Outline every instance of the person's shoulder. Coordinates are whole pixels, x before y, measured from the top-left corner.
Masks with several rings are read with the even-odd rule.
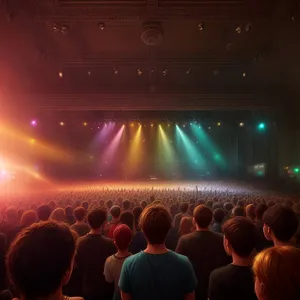
[[[173,251],[169,251],[169,255],[172,257],[174,257],[172,258],[180,263],[184,263],[189,262],[189,260],[187,256],[177,253]]]
[[[216,269],[212,271],[210,276],[212,280],[216,280],[220,278],[221,278],[225,279],[227,275],[231,272],[231,266],[230,264],[225,266],[224,266]]]
[[[198,233],[196,232],[191,232],[193,233],[189,233],[181,236],[180,239],[182,241],[186,241],[184,242],[189,241],[196,239],[198,237]]]
[[[109,245],[111,245],[112,244],[113,246],[113,240],[112,239],[103,235],[102,234],[102,238],[103,242]]]

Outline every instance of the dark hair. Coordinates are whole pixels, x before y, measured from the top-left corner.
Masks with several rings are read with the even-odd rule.
[[[119,218],[121,213],[121,209],[120,206],[116,205],[113,205],[115,206],[112,206],[110,210],[110,214],[111,214],[113,218]]]
[[[232,212],[234,216],[240,216],[244,217],[245,215],[245,211],[243,207],[237,206],[235,207],[234,207]]]
[[[244,201],[240,200],[237,202],[237,206],[243,208],[244,208],[245,204]]]
[[[236,254],[241,257],[249,257],[255,247],[256,243],[256,228],[253,222],[248,219],[244,217],[234,217],[224,223],[223,228],[223,232],[226,238]]]
[[[143,208],[139,206],[136,206],[133,210],[134,221],[137,226],[139,223],[139,219],[141,214],[143,210]]]
[[[222,223],[223,220],[225,216],[224,210],[220,208],[218,208],[214,210],[213,213],[213,217],[214,221],[218,223]]]
[[[211,209],[203,205],[200,205],[196,207],[193,213],[194,218],[197,224],[200,228],[208,228],[212,220],[213,215]]]
[[[74,216],[76,220],[80,222],[81,221],[83,221],[86,213],[85,209],[82,207],[77,207],[74,211]]]
[[[73,258],[75,251],[75,237],[67,226],[53,222],[41,222],[32,225],[20,233],[10,247],[7,258],[7,264],[9,276],[17,291],[28,299],[35,299],[48,296],[55,292],[61,286],[63,277],[71,267]]]
[[[130,208],[130,201],[128,200],[123,200],[122,205],[123,210],[129,210]]]
[[[148,205],[143,211],[140,216],[139,226],[141,228],[150,244],[163,244],[165,241],[167,235],[172,226],[172,217],[169,211],[162,205]]]
[[[120,217],[120,221],[124,224],[126,224],[132,231],[134,228],[134,218],[133,214],[129,211],[125,211],[121,213]]]
[[[296,232],[298,227],[298,221],[297,217],[295,213],[291,208],[284,205],[274,205],[266,210],[263,216],[263,222],[270,228],[274,235],[279,241],[283,241],[285,242],[290,240]]]
[[[186,202],[182,202],[184,203],[181,203],[179,207],[182,213],[186,213],[189,207],[189,204]]]
[[[89,207],[89,203],[87,201],[83,201],[85,202],[82,202],[81,206],[86,210],[84,211],[87,211]]]
[[[255,216],[257,220],[262,220],[262,218],[264,214],[267,209],[267,208],[266,204],[262,203],[260,203],[256,206],[255,211]]]
[[[102,225],[103,225],[107,218],[107,213],[105,209],[101,208],[97,208],[93,209],[89,212],[87,217],[88,221],[89,224],[92,229],[100,229]]]
[[[65,213],[67,217],[68,217],[72,216],[73,218],[74,211],[72,206],[69,205],[65,207]]]
[[[37,211],[38,219],[42,221],[47,221],[49,219],[51,212],[51,208],[46,204],[42,204],[44,205],[40,205],[37,209]]]

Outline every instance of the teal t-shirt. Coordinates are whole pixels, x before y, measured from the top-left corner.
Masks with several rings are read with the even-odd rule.
[[[119,284],[120,289],[124,292],[131,295],[133,300],[180,300],[184,299],[184,295],[188,294],[194,291],[197,285],[197,281],[191,263],[187,257],[171,251],[162,254],[157,254],[157,255],[141,252],[126,259],[123,265],[120,277]]]

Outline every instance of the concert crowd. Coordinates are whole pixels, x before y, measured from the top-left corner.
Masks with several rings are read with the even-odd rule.
[[[224,187],[213,186],[191,189],[163,189],[135,188],[131,189],[103,188],[75,189],[37,197],[6,201],[1,203],[0,250],[0,299],[10,300],[14,298],[25,300],[154,300],[256,300],[300,300],[300,264],[299,233],[300,203],[297,197],[270,192],[263,193],[250,188],[238,190]]]

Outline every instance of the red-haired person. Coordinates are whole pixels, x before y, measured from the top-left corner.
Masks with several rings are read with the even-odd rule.
[[[258,300],[300,300],[300,249],[290,246],[277,246],[265,250],[258,254],[255,258],[253,266],[253,270],[255,278],[255,290]]]
[[[106,281],[110,283],[114,282],[115,288],[113,300],[121,300],[120,291],[118,285],[121,271],[124,261],[132,254],[128,250],[129,245],[132,239],[132,231],[126,224],[121,224],[116,227],[113,233],[113,238],[115,245],[117,249],[117,253],[107,258],[105,263],[104,270],[104,274]]]

